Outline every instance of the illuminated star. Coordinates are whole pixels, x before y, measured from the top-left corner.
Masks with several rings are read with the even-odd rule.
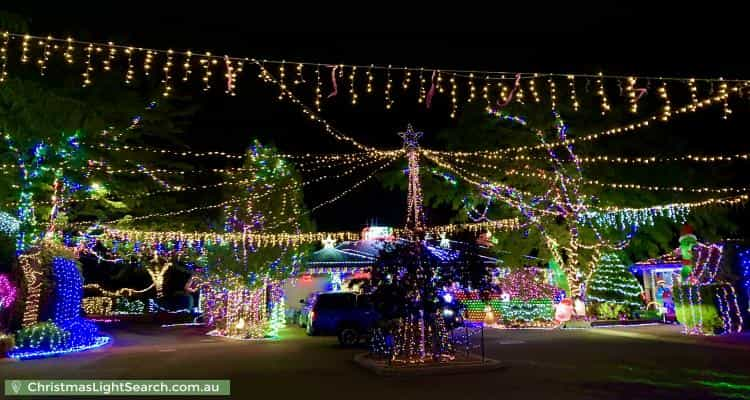
[[[329,234],[325,239],[321,241],[324,247],[324,248],[328,249],[330,248],[334,248],[335,241]]]
[[[415,132],[410,124],[407,127],[406,132],[401,132],[398,134],[404,141],[404,147],[418,147],[418,143],[419,139],[423,136],[423,132]]]

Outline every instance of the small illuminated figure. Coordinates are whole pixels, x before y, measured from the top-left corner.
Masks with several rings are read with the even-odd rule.
[[[570,320],[575,312],[573,300],[569,298],[565,298],[560,301],[555,307],[555,321],[557,324],[561,324]]]

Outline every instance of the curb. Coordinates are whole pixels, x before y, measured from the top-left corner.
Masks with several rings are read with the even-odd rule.
[[[466,363],[459,365],[447,363],[434,366],[408,367],[396,367],[384,366],[369,358],[369,353],[362,353],[354,356],[353,361],[361,367],[366,369],[380,376],[416,376],[439,375],[449,375],[493,371],[508,368],[506,365],[497,360],[486,358],[484,362],[477,360],[476,362]]]

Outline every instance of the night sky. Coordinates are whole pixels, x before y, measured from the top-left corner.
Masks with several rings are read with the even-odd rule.
[[[118,2],[114,5],[50,7],[2,5],[7,9],[29,17],[31,33],[61,37],[72,35],[77,39],[116,42],[158,48],[187,49],[239,56],[331,63],[368,63],[449,68],[553,72],[658,75],[748,77],[748,67],[744,10],[733,8],[710,12],[681,5],[679,11],[655,4],[622,6],[607,2],[592,3],[590,7],[565,5],[522,7],[499,4],[491,7],[458,3],[442,6],[436,2],[418,10],[377,2],[345,3],[334,12],[286,3],[273,10],[268,5],[236,8],[221,2],[204,2],[195,8],[182,1],[180,6],[159,9],[141,4]],[[278,146],[283,152],[352,152],[353,148],[327,137],[320,128],[304,120],[294,107],[276,100],[274,87],[261,84],[248,73],[239,84],[239,95],[233,98],[217,94],[195,99],[201,106],[183,137],[196,150],[239,151],[255,137]],[[438,148],[434,133],[455,123],[444,109],[425,112],[412,99],[396,104],[394,110],[386,113],[380,97],[352,108],[345,99],[325,107],[324,116],[336,127],[365,144],[385,148],[399,148],[400,140],[396,133],[411,123],[425,132],[425,145]],[[356,229],[373,219],[385,224],[402,225],[406,194],[399,191],[385,192],[375,180],[347,197],[314,213],[319,230]],[[307,205],[317,204],[349,186],[353,181],[306,190]],[[444,223],[451,214],[437,210],[433,223]],[[750,148],[745,134],[734,143],[743,150]],[[375,34],[375,30],[391,29],[397,32]]]

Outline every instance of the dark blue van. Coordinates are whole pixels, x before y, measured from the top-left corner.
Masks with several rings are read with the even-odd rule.
[[[328,292],[319,294],[309,314],[306,329],[308,335],[334,335],[338,337],[340,344],[348,346],[354,345],[365,338],[378,319],[378,315],[369,295],[364,295],[347,292]]]

